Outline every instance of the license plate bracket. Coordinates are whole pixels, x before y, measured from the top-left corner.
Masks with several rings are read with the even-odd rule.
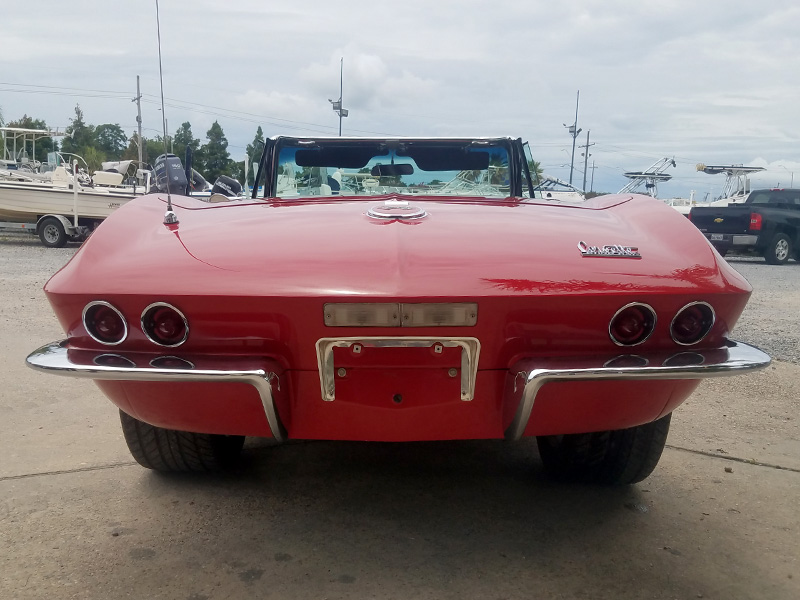
[[[336,367],[334,357],[335,348],[396,348],[432,348],[435,352],[437,348],[461,348],[460,389],[460,397],[462,401],[471,401],[474,395],[480,349],[480,341],[476,338],[424,337],[414,337],[399,336],[395,337],[370,337],[324,338],[317,341],[316,346],[322,396],[324,401],[335,401],[335,387]]]

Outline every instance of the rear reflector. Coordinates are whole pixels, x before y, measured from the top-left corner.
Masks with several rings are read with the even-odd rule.
[[[324,325],[335,327],[435,327],[450,326],[455,327],[474,326],[477,322],[477,303],[330,303],[324,305]]]

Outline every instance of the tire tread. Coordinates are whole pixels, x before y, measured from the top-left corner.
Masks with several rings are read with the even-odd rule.
[[[123,411],[119,411],[124,437],[133,458],[142,466],[153,470],[169,472],[204,472],[221,470],[233,463],[241,450],[245,436],[231,436],[180,431],[153,426],[128,415]]]

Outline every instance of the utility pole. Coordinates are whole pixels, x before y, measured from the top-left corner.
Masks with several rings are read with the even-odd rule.
[[[574,167],[574,158],[576,143],[576,139],[578,135],[582,130],[577,128],[578,118],[579,95],[579,91],[578,89],[576,100],[576,107],[575,120],[573,124],[568,126],[569,125],[564,124],[572,138],[572,151],[570,167],[570,172],[569,183],[572,184]]]
[[[342,136],[342,118],[347,117],[349,112],[347,109],[342,108],[343,88],[343,56],[340,61],[340,95],[338,100],[336,101],[329,99],[328,100],[332,105],[333,110],[339,115],[339,136]]]
[[[142,96],[140,92],[140,78],[137,74],[137,96],[131,101],[137,103],[137,108],[138,114],[136,119],[138,128],[137,144],[138,146],[138,157],[139,163],[143,162],[142,128],[141,105],[141,100]]]
[[[592,167],[592,174],[590,186],[590,192],[593,192],[593,184],[594,172],[596,168],[594,159],[593,158]]]
[[[587,130],[586,144],[580,147],[585,148],[584,155],[584,166],[583,181],[583,185],[581,189],[585,192],[586,183],[589,152],[589,147],[595,145],[594,143],[589,143],[590,130]]]

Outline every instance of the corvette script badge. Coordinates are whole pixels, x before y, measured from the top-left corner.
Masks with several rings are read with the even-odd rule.
[[[582,256],[587,257],[622,258],[629,258],[638,259],[642,258],[637,247],[617,245],[591,246],[580,240],[577,246]]]

